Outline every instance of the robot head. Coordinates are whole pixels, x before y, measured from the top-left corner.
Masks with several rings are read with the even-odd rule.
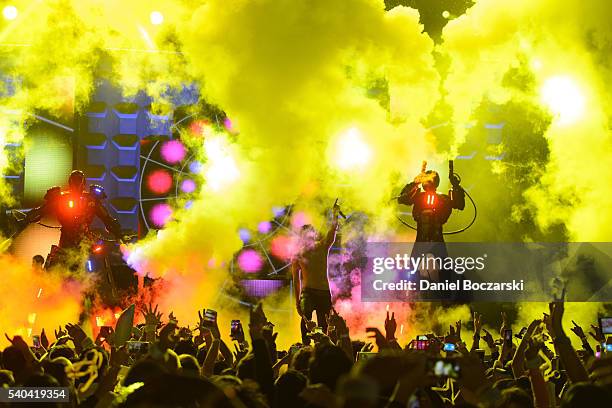
[[[422,178],[422,185],[425,191],[435,191],[439,185],[440,181],[440,179],[439,175],[436,171],[432,170],[429,170],[425,172],[425,177]]]
[[[85,176],[83,172],[79,170],[73,170],[70,175],[68,182],[70,190],[76,192],[82,192],[85,186]]]

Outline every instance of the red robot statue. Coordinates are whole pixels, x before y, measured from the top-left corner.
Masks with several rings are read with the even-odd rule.
[[[84,240],[93,240],[94,236],[89,227],[96,216],[103,222],[106,228],[118,241],[122,241],[121,227],[117,220],[112,217],[104,206],[103,201],[106,197],[103,187],[92,184],[86,192],[85,176],[81,170],[73,170],[69,177],[68,184],[68,190],[62,191],[60,187],[54,187],[48,190],[44,198],[45,202],[40,206],[29,211],[21,222],[23,228],[33,222],[39,222],[44,216],[51,215],[55,216],[61,226],[61,233],[58,246],[53,245],[44,266],[48,268],[62,261],[63,255],[68,250],[79,247]]]

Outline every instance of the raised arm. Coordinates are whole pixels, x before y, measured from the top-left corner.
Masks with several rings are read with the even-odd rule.
[[[561,361],[566,370],[568,377],[572,383],[584,381],[588,381],[588,374],[585,368],[582,364],[562,326],[562,318],[564,311],[564,305],[563,301],[556,301],[549,304],[552,334],[550,333],[553,338],[553,343]]]
[[[302,316],[302,313],[300,301],[301,288],[300,271],[300,266],[299,262],[296,258],[292,263],[291,266],[292,278],[294,295],[296,303],[296,309],[299,315]]]
[[[414,204],[415,199],[417,194],[419,190],[420,182],[415,181],[408,184],[403,188],[400,194],[397,199],[398,203],[401,204],[410,205]]]
[[[331,247],[335,241],[338,228],[338,224],[340,208],[335,202],[334,204],[332,214],[332,223],[326,237],[326,246]]]
[[[121,228],[119,223],[116,219],[112,217],[108,211],[100,201],[96,201],[96,215],[104,224],[107,230],[114,236],[118,239],[122,239]]]
[[[45,202],[41,205],[30,210],[26,215],[25,219],[21,221],[22,223],[22,227],[25,228],[28,224],[40,221],[42,217],[46,215],[50,208],[53,202],[60,196],[61,192],[60,187],[53,187],[47,191],[44,198]]]

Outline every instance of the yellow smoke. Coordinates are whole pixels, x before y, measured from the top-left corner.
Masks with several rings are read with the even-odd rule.
[[[203,173],[206,184],[190,210],[176,214],[176,220],[163,231],[137,244],[128,259],[142,273],[150,273],[189,288],[195,303],[185,302],[193,311],[197,305],[223,308],[222,304],[215,305],[222,282],[228,277],[227,268],[208,266],[229,260],[242,245],[236,233],[240,227],[254,228],[261,219],[269,219],[272,206],[297,203],[297,209],[306,211],[318,227],[325,228],[323,213],[338,196],[351,207],[375,214],[389,201],[398,174],[404,178],[418,169],[418,163],[435,148],[426,144],[424,130],[419,121],[431,108],[436,99],[438,79],[431,54],[433,43],[420,29],[417,12],[402,7],[386,14],[382,1],[235,1],[230,8],[222,1],[210,1],[194,10],[191,18],[176,27],[189,75],[197,80],[207,101],[221,106],[241,131],[236,139],[214,134],[202,147]],[[382,77],[388,82],[389,106],[368,95],[368,82]],[[344,164],[338,145],[346,149],[357,149],[368,159]],[[360,135],[357,144],[351,139],[343,143],[343,137],[352,130]]]
[[[504,86],[503,79],[509,68],[519,66],[522,61],[527,61],[535,80],[535,97],[553,116],[553,121],[546,133],[551,155],[541,181],[525,192],[526,199],[535,210],[537,224],[544,229],[559,223],[565,223],[573,241],[608,241],[611,234],[602,226],[610,224],[611,202],[608,198],[607,187],[612,180],[607,164],[612,154],[612,143],[610,137],[610,98],[609,81],[610,75],[609,56],[611,35],[606,20],[612,6],[605,0],[586,3],[573,0],[560,4],[551,0],[500,2],[489,0],[480,0],[466,14],[450,22],[444,31],[444,43],[440,49],[451,57],[451,66],[445,84],[449,101],[454,110],[454,120],[460,123],[468,122],[475,107],[485,96],[495,102],[502,103],[516,96]],[[464,138],[460,133],[457,139],[458,145]]]
[[[32,334],[39,334],[44,327],[48,338],[52,342],[54,330],[70,322],[77,323],[82,305],[82,296],[88,285],[86,282],[68,279],[68,274],[63,271],[55,269],[52,273],[48,272],[33,270],[30,263],[6,254],[0,254],[0,270],[2,274],[3,283],[0,287],[0,296],[2,303],[0,310],[0,325],[3,331],[11,336],[20,334],[30,345]],[[8,343],[3,335],[0,341],[0,347],[5,347]]]

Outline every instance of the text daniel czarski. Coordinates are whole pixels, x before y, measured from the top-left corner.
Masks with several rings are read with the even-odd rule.
[[[420,268],[431,269],[451,269],[461,275],[466,271],[475,270],[482,271],[485,267],[486,254],[482,257],[459,257],[455,258],[449,257],[442,258],[438,257],[412,257],[405,254],[398,254],[394,257],[377,257],[373,258],[372,270],[374,274],[379,275],[386,271],[410,271],[411,276]],[[373,281],[373,288],[377,291],[413,291],[417,290],[426,291],[450,291],[454,290],[473,291],[524,291],[524,280],[514,280],[506,282],[475,282],[467,279],[457,280],[445,280],[441,282],[433,282],[422,278],[417,281],[403,279],[393,282],[388,282],[378,279]]]

